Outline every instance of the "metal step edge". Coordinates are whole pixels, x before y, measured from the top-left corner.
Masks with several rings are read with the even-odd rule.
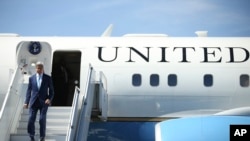
[[[48,126],[47,124],[46,129],[47,130],[67,130],[69,126]],[[18,127],[17,130],[27,130],[27,127]],[[40,126],[35,126],[35,129],[39,129]]]
[[[49,113],[54,112],[65,112],[70,113],[71,112],[71,108],[53,108],[49,107],[47,112]],[[21,112],[24,113],[29,113],[29,110],[27,109],[25,109]]]
[[[48,141],[62,141],[66,139],[66,134],[56,134],[58,135],[54,134],[56,135],[51,134],[47,134],[45,140]],[[11,134],[10,139],[10,141],[29,141],[30,139],[28,135],[26,134]],[[39,135],[36,135],[35,138],[35,140],[39,140]]]
[[[51,115],[47,115],[47,119],[66,119],[64,120],[69,119],[69,116],[61,116]],[[21,116],[20,120],[23,121],[28,119],[29,118],[28,114],[27,116]],[[36,118],[38,119],[40,117],[39,114]]]
[[[60,119],[52,118],[47,118],[46,121],[49,122],[55,122],[60,123],[61,122],[66,123],[64,122],[69,123],[69,118],[65,119],[67,118],[63,119],[65,118],[61,119],[60,117]],[[22,120],[22,118],[18,121],[21,122],[28,122],[28,118],[23,118]],[[39,120],[37,116],[36,122],[40,121]]]
[[[60,127],[64,126],[68,126],[69,124],[70,123],[62,122],[47,122],[47,127],[54,126],[60,126]],[[19,122],[18,125],[18,127],[27,127],[28,123],[29,122]],[[37,122],[36,121],[35,126],[39,126],[39,123]]]
[[[71,112],[47,112],[47,115],[66,115],[70,116]],[[29,115],[29,113],[22,113],[19,115]],[[39,111],[38,110],[37,115],[40,115]]]
[[[66,134],[67,132],[67,130],[48,130],[47,128],[46,133],[47,134]],[[21,130],[17,130],[15,134],[27,134],[27,129],[23,129]],[[36,129],[35,132],[38,133],[39,133],[39,129]]]

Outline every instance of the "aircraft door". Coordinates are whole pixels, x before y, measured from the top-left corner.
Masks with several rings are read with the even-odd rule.
[[[49,75],[51,75],[51,54],[52,50],[50,45],[46,42],[32,41],[23,41],[18,44],[16,52],[17,65],[21,68],[24,74],[31,75],[35,73],[35,64],[38,62],[42,62],[44,65],[44,72]]]
[[[60,50],[62,51],[57,51],[53,52],[52,71],[52,79],[53,81],[55,94],[52,106],[71,106],[72,104],[73,98],[74,96],[75,86],[80,86],[80,79],[81,59],[81,52],[77,50]],[[74,82],[78,82],[77,84]]]

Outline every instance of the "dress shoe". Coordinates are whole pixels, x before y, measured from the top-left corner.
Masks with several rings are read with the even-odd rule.
[[[41,140],[39,141],[45,141],[45,138],[43,137],[39,139]]]

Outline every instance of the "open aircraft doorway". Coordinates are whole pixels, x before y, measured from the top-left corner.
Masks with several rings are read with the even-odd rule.
[[[79,51],[55,51],[53,56],[52,71],[52,76],[54,87],[55,94],[52,106],[71,106],[74,94],[74,91],[76,84],[79,88],[80,84],[80,72],[81,56],[81,52]],[[75,83],[77,80],[78,84]]]

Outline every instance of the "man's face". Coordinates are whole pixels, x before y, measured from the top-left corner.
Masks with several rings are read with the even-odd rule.
[[[39,74],[43,73],[43,67],[41,66],[36,66],[36,72]]]

